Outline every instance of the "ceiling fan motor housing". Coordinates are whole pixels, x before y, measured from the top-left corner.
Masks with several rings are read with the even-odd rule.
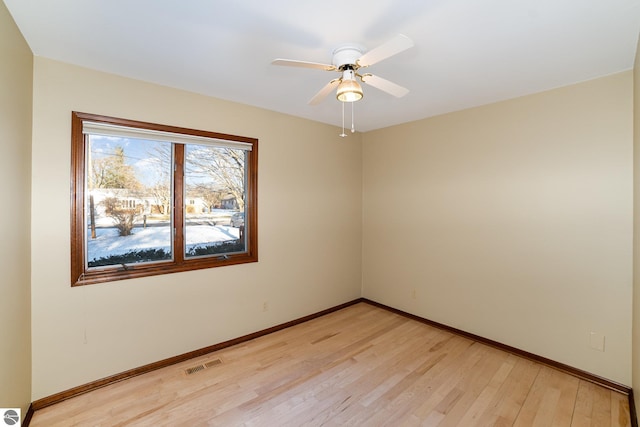
[[[333,52],[333,57],[332,64],[336,66],[339,70],[343,71],[346,69],[351,69],[356,70],[360,67],[357,65],[357,61],[362,55],[364,49],[358,46],[354,45],[345,45],[335,49]]]

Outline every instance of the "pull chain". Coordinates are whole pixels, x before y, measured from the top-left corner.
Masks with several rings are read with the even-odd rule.
[[[345,133],[344,124],[345,120],[344,119],[344,102],[341,102],[342,106],[342,133],[338,135],[343,138],[347,136]]]
[[[352,102],[351,105],[351,133],[355,133],[354,116],[354,106],[355,102]]]

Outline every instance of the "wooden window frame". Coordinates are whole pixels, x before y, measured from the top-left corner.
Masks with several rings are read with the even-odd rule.
[[[151,123],[73,111],[72,115],[71,126],[71,287],[165,274],[232,265],[258,262],[258,223],[257,219],[258,181],[258,139]],[[183,184],[184,172],[181,164],[177,164],[174,173],[174,187],[173,211],[175,228],[173,260],[155,263],[91,269],[86,268],[85,249],[85,227],[84,220],[85,198],[86,148],[83,121],[104,123],[122,126],[232,141],[252,144],[252,150],[248,152],[246,165],[247,169],[245,211],[245,230],[246,252],[194,258],[184,258],[184,200]],[[174,148],[184,150],[184,145],[175,142]]]

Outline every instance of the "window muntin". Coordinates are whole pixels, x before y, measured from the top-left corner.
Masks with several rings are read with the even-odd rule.
[[[74,112],[72,118],[72,216],[71,255],[72,285],[79,285],[257,261],[257,139],[174,127]]]

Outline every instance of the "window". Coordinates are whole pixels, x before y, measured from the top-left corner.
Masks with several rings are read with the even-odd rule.
[[[257,139],[141,122],[84,113],[72,112],[71,242],[71,282],[74,286],[258,261],[257,248]]]

